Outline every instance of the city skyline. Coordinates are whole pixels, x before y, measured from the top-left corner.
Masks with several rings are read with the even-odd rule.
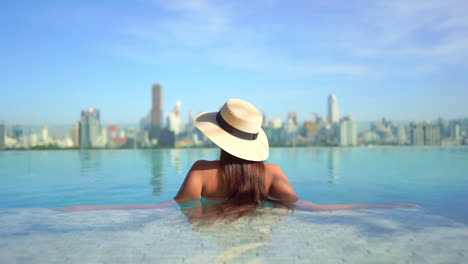
[[[277,117],[270,116],[268,112],[259,109],[267,119],[274,119],[286,121],[289,113],[294,112],[298,121],[305,122],[318,116],[325,118],[329,123],[331,115],[333,120],[331,123],[337,123],[341,118],[352,116],[356,122],[371,123],[381,121],[382,119],[391,120],[394,122],[410,123],[415,121],[420,122],[433,122],[441,119],[452,120],[468,118],[468,114],[464,116],[449,118],[442,116],[436,116],[426,119],[393,119],[386,116],[379,117],[371,120],[364,120],[346,111],[347,114],[342,115],[340,109],[342,104],[337,102],[337,98],[336,94],[332,93],[326,96],[327,100],[323,100],[325,109],[321,109],[322,111],[311,111],[303,115],[299,114],[295,109],[283,110],[282,114]],[[158,127],[165,127],[168,119],[173,109],[177,108],[180,113],[184,124],[190,123],[191,118],[202,112],[195,113],[189,108],[182,109],[182,105],[183,101],[179,100],[175,101],[172,105],[161,101],[155,102],[155,100],[163,100],[162,93],[162,85],[158,83],[151,84],[151,100],[152,104],[149,104],[149,109],[146,114],[143,114],[134,120],[129,122],[113,122],[104,120],[99,122],[104,126],[117,124],[125,126],[139,126],[144,118],[148,118],[148,122]],[[38,120],[32,123],[14,122],[8,122],[8,119],[0,119],[4,126],[12,126],[17,125],[34,127],[47,125],[58,126],[69,126],[76,122],[80,121],[81,117],[78,117],[62,123],[45,122],[47,120]],[[91,111],[97,110],[98,112],[102,109],[94,106],[90,106],[82,108]],[[162,105],[168,105],[169,111],[162,111]],[[220,109],[213,109],[207,111],[217,111]]]
[[[164,103],[163,87],[160,83],[156,83],[151,86],[151,96],[152,106],[148,114],[140,119],[139,127],[121,127],[116,124],[106,125],[101,123],[101,113],[99,109],[91,108],[81,111],[81,120],[73,122],[68,132],[58,135],[53,135],[47,124],[39,129],[32,130],[19,124],[7,128],[0,119],[0,149],[42,148],[78,148],[82,149],[97,148],[130,148],[175,147],[191,147],[210,146],[211,144],[203,134],[194,127],[194,117],[192,112],[188,112],[189,119],[186,123],[182,121],[181,102],[177,101],[173,110],[169,112],[164,123],[161,110]],[[414,121],[405,124],[383,118],[380,122],[372,122],[366,130],[359,131],[355,118],[351,115],[341,116],[338,97],[334,93],[327,96],[327,115],[321,115],[314,113],[307,119],[301,121],[295,111],[288,111],[286,120],[280,119],[268,119],[264,113],[262,126],[269,140],[270,144],[278,146],[335,146],[348,147],[374,145],[434,145],[455,146],[468,144],[468,118],[451,120],[438,119],[437,122],[425,122]]]
[[[301,122],[305,122],[317,117],[322,117],[330,123],[330,116],[331,112],[337,112],[337,114],[333,114],[333,123],[337,123],[340,119],[352,116],[355,121],[365,123],[379,122],[383,119],[390,120],[394,122],[410,123],[415,121],[418,122],[434,122],[440,119],[450,120],[463,119],[468,118],[468,115],[454,118],[447,118],[443,116],[436,116],[426,119],[394,119],[384,116],[371,120],[363,120],[350,113],[342,115],[339,109],[342,106],[336,102],[337,96],[333,93],[326,96],[327,100],[324,104],[325,109],[321,111],[311,111],[304,115],[299,115],[295,109],[284,110],[280,117],[272,117],[266,112],[259,109],[264,115],[269,120],[273,119],[287,121],[289,113],[294,112],[298,121]],[[172,111],[177,108],[181,116],[183,124],[189,124],[192,118],[201,112],[194,114],[192,110],[182,109],[182,105],[183,101],[176,100],[173,105],[165,103],[170,110],[166,111],[161,111],[162,107],[155,111],[154,106],[150,103],[149,111],[145,114],[143,114],[136,119],[130,122],[115,122],[105,121],[105,115],[104,120],[99,122],[104,126],[115,125],[134,127],[138,127],[145,118],[148,118],[147,122],[152,123],[153,117],[156,115],[161,117],[155,117],[157,123],[156,127],[164,127],[168,124],[166,120],[170,117]],[[46,120],[38,120],[32,123],[14,122],[8,122],[7,119],[0,119],[0,121],[5,126],[13,126],[18,125],[25,126],[38,127],[46,125],[49,126],[65,126],[69,127],[75,123],[80,121],[81,117],[80,117],[61,123],[56,123],[46,122]],[[154,101],[155,95],[155,86],[159,86],[159,89],[162,89],[162,85],[156,83],[151,85],[152,91],[151,101]],[[102,109],[92,106],[82,108],[91,111],[97,110],[98,112]],[[336,105],[340,105],[338,109],[335,110]],[[219,109],[208,110],[211,111],[218,111]],[[74,117],[77,117],[76,112]]]
[[[325,116],[326,103],[321,99],[332,93],[340,95],[343,116],[351,114],[359,120],[378,120],[384,117],[394,120],[432,120],[441,117],[452,119],[468,116],[467,101],[468,22],[465,18],[468,3],[460,0],[440,1],[379,1],[365,2],[331,1],[299,1],[292,3],[270,0],[228,3],[204,0],[170,1],[149,1],[144,0],[106,3],[91,1],[70,2],[42,1],[38,3],[5,2],[0,25],[6,41],[1,44],[0,53],[5,62],[0,67],[1,87],[0,119],[7,123],[38,124],[64,124],[76,119],[76,111],[93,107],[107,111],[102,123],[136,123],[152,106],[146,95],[148,84],[158,81],[165,86],[165,103],[163,113],[169,113],[177,100],[183,102],[182,113],[216,111],[228,98],[241,98],[251,102],[272,118],[284,118],[284,113],[293,109],[301,119],[315,111]]]

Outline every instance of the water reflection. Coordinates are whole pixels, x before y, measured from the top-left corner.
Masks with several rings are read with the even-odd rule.
[[[182,160],[181,158],[182,154],[182,150],[180,149],[171,149],[169,155],[170,153],[170,158],[171,166],[175,168],[177,174],[181,174],[183,171],[182,164]]]
[[[289,149],[289,153],[288,158],[289,158],[288,162],[292,168],[297,168],[298,166],[298,152],[302,149],[290,148]],[[284,157],[283,158],[284,160]]]
[[[214,149],[203,148],[205,149],[201,149],[201,159],[206,160],[214,159],[213,158],[213,153]],[[219,149],[216,149],[216,154],[215,159],[218,159],[219,157]]]
[[[78,153],[82,171],[87,171],[85,170],[100,168],[101,166],[101,151],[95,150],[79,150]]]
[[[164,172],[164,161],[165,151],[159,150],[143,150],[140,152],[144,157],[144,159],[148,161],[151,169],[151,173],[150,184],[153,186],[152,193],[155,196],[163,196],[164,190],[164,182],[163,178]]]
[[[327,181],[331,184],[340,184],[339,180],[340,176],[339,173],[340,159],[339,154],[340,156],[340,150],[335,148],[331,148],[329,151],[328,156],[328,169],[329,181]]]
[[[165,151],[151,151],[151,168],[152,176],[150,182],[153,186],[152,194],[156,196],[163,196],[164,188],[163,189],[164,183],[163,177],[164,171],[164,159]]]

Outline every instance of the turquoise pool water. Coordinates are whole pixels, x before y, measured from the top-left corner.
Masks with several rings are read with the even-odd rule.
[[[468,207],[468,148],[440,148],[436,147],[420,148],[273,148],[268,162],[280,164],[300,197],[318,203],[359,203],[404,202],[417,203],[432,212],[468,224],[468,210],[460,210]],[[81,204],[99,205],[109,204],[156,203],[170,199],[175,195],[192,163],[199,159],[216,159],[219,154],[217,149],[174,149],[170,150],[121,150],[75,151],[0,151],[0,208],[47,208]]]
[[[278,209],[268,209],[230,225],[222,224],[206,227],[194,225],[188,221],[177,207],[160,210],[96,211],[62,214],[50,209],[56,207],[83,204],[91,205],[157,203],[171,199],[177,191],[192,163],[199,159],[216,159],[219,152],[215,149],[62,151],[0,151],[0,252],[0,263],[108,263],[292,263],[422,263],[468,263],[468,147],[449,148],[437,147],[403,148],[384,147],[375,148],[273,148],[268,161],[282,166],[300,197],[318,203],[358,203],[407,202],[420,204],[423,208],[415,209],[338,211],[334,212],[308,212],[298,211],[290,216]]]

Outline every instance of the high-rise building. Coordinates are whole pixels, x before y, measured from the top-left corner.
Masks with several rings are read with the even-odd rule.
[[[304,122],[304,136],[309,142],[310,143],[315,140],[318,135],[319,131],[319,127],[316,122],[315,122],[308,120]]]
[[[296,134],[299,128],[299,124],[297,115],[295,111],[289,111],[288,113],[287,120],[285,125],[286,133],[289,134]]]
[[[460,125],[458,124],[454,124],[451,131],[451,135],[452,139],[456,140],[460,139]]]
[[[411,145],[441,145],[441,133],[439,124],[429,123],[422,123],[413,122],[411,125]]]
[[[175,136],[176,136],[182,132],[183,128],[183,124],[181,114],[181,102],[177,100],[174,110],[170,112],[167,118],[167,124],[169,131],[173,132]]]
[[[407,137],[406,130],[404,125],[399,125],[395,127],[396,132],[397,142],[399,144],[406,144],[407,142]]]
[[[193,126],[194,122],[195,122],[195,118],[193,113],[191,109],[188,114],[188,124],[189,126]]]
[[[328,122],[329,120],[330,124],[337,123],[340,121],[339,106],[337,101],[337,97],[333,94],[330,94],[328,98]]]
[[[442,138],[450,137],[450,129],[449,122],[446,120],[440,117],[439,117],[437,121],[438,126],[439,124],[440,130],[440,134]]]
[[[423,124],[421,124],[416,122],[412,122],[410,126],[410,143],[413,145],[424,145],[424,129]]]
[[[151,118],[150,125],[150,139],[157,139],[160,137],[160,133],[162,126],[162,110],[163,106],[162,93],[163,88],[161,84],[154,84],[152,87],[152,108],[150,114]]]
[[[109,137],[111,139],[116,138],[120,135],[118,135],[119,130],[119,126],[117,125],[109,125],[108,127]]]
[[[353,118],[348,116],[349,117],[345,117],[340,121],[338,133],[338,142],[340,146],[353,146],[357,145],[357,134],[356,123]]]
[[[267,127],[268,125],[268,121],[267,116],[265,112],[262,112],[262,127]]]
[[[71,129],[70,130],[70,137],[72,142],[72,146],[76,147],[79,146],[80,142],[80,135],[79,131],[80,125],[78,121],[75,121],[72,125]]]
[[[41,138],[42,142],[47,143],[49,141],[50,135],[50,131],[48,126],[43,126],[41,132]]]
[[[321,118],[319,114],[315,113],[312,113],[310,116],[308,121],[309,121],[313,124],[318,124]]]
[[[318,133],[318,142],[328,144],[333,144],[334,137],[333,132],[333,130],[331,126],[328,122],[324,122],[320,125]]]
[[[429,123],[425,123],[424,126],[424,144],[427,145],[440,145],[441,143],[441,135],[440,126],[437,124]]]
[[[284,136],[285,138],[284,132],[283,121],[280,119],[270,119],[267,126],[263,129],[267,135],[270,144],[273,145],[277,145],[284,144]]]
[[[86,111],[82,111],[81,115],[81,119],[79,128],[80,140],[80,147],[87,148],[96,146],[100,137],[101,133],[100,114],[98,109],[91,108]]]
[[[300,127],[298,121],[298,117],[295,111],[289,111],[286,123],[285,124],[285,130],[286,142],[284,143],[289,144],[296,145],[296,143]]]
[[[23,136],[23,129],[22,125],[18,124],[17,124],[13,126],[12,131],[12,137],[17,140],[21,139]]]
[[[29,140],[29,146],[33,147],[38,145],[39,139],[38,134],[36,133],[32,133],[27,136]]]
[[[107,146],[108,142],[108,133],[107,128],[99,126],[100,130],[98,132],[96,140],[93,142],[93,146],[96,147],[103,147]]]
[[[5,126],[4,121],[0,121],[0,148],[4,148],[5,146]]]

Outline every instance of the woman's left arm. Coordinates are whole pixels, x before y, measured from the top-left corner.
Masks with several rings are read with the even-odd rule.
[[[178,203],[174,200],[169,200],[164,202],[156,204],[140,204],[118,205],[104,205],[100,206],[100,205],[96,206],[88,205],[79,205],[64,207],[55,208],[55,210],[63,212],[75,212],[79,211],[102,210],[121,210],[144,209],[155,209],[168,208]]]

